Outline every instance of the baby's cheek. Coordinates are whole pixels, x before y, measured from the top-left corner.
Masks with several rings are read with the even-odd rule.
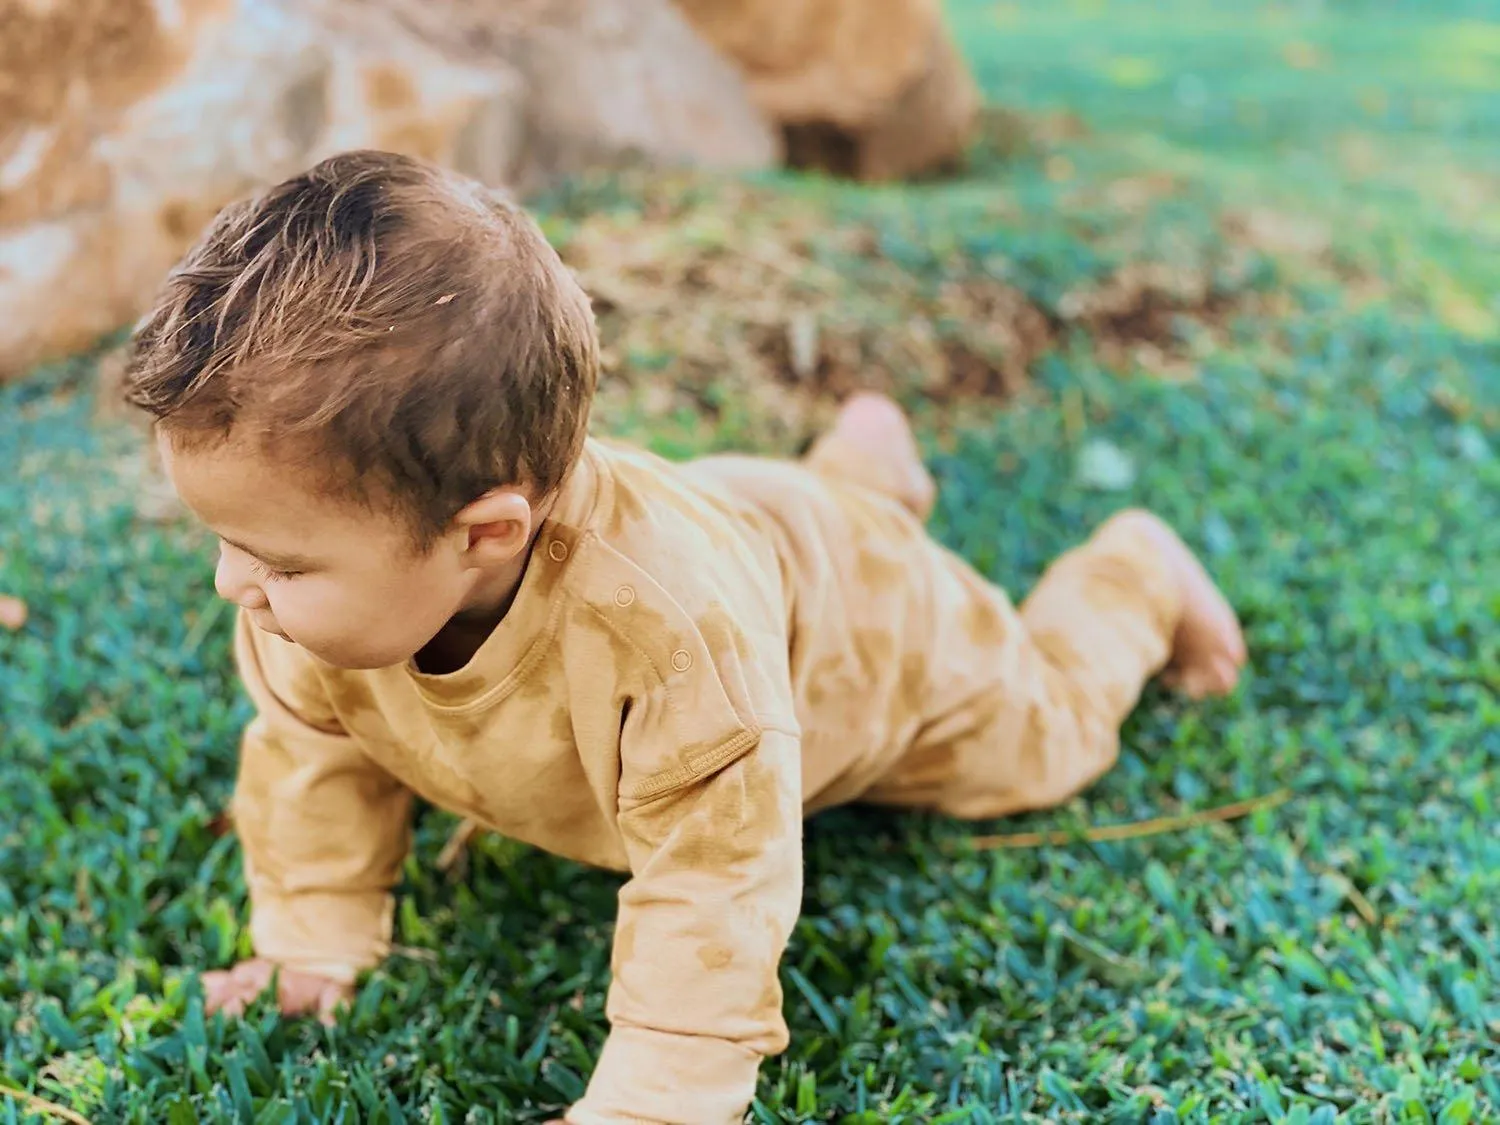
[[[343,610],[336,590],[329,589],[326,584],[310,579],[294,579],[268,591],[272,611],[281,627],[295,637],[305,635],[309,640],[337,632],[336,624]]]

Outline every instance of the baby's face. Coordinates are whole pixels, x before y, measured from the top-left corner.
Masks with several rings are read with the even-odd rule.
[[[418,552],[406,527],[397,518],[327,497],[309,486],[305,472],[280,463],[241,442],[230,441],[197,448],[176,448],[165,434],[157,440],[168,473],[180,498],[220,539],[216,586],[221,597],[245,609],[256,626],[300,645],[325,662],[340,668],[367,669],[402,664],[420,650],[463,606],[475,583],[475,572],[463,565],[462,533],[442,538],[428,551]]]

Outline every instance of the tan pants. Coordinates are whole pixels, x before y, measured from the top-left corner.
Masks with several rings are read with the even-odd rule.
[[[1105,773],[1118,759],[1120,727],[1137,703],[1143,686],[1167,663],[1180,614],[1179,592],[1158,547],[1132,521],[1116,518],[1105,523],[1087,542],[1057,559],[1017,611],[1005,593],[959,558],[933,544],[943,597],[941,636],[931,655],[932,703],[907,750],[854,799],[864,803],[930,809],[960,818],[989,818],[1053,806],[1067,800]],[[825,440],[814,446],[805,460],[820,475],[855,482],[910,503],[910,484],[896,479],[890,466]]]

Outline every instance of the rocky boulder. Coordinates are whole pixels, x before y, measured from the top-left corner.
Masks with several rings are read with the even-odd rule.
[[[733,169],[763,167],[781,159],[780,138],[751,99],[737,70],[701,38],[666,0],[92,0],[0,0],[0,378],[40,361],[80,350],[141,313],[162,276],[220,206],[258,185],[277,181],[341,149],[374,146],[430,158],[496,185],[527,191],[584,168],[626,158]]]
[[[980,105],[977,88],[945,25],[940,0],[676,0],[700,33],[741,68],[759,108],[785,130],[790,162],[869,180],[895,179],[936,170],[961,155],[974,130]]]

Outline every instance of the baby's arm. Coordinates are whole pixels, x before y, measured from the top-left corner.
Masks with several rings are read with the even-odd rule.
[[[664,772],[622,795],[619,818],[634,876],[620,894],[608,1012],[612,1028],[584,1100],[568,1112],[569,1125],[614,1125],[625,1122],[690,1122],[708,1125],[740,1121],[753,1095],[761,1057],[784,1050],[787,1040],[777,966],[800,908],[802,877],[799,740],[789,733],[746,731],[739,743],[721,748],[728,763],[715,772],[713,748],[702,748],[706,762],[696,777]]]
[[[409,791],[369,759],[333,716],[315,666],[302,649],[259,632],[243,619],[238,624],[236,653],[241,675],[258,712],[245,733],[233,808],[235,826],[243,847],[251,902],[251,932],[256,958],[229,971],[204,976],[208,1006],[236,1011],[268,985],[273,969],[280,969],[279,1001],[287,1012],[316,1011],[327,1019],[334,1004],[348,996],[357,973],[377,963],[388,953],[392,918],[392,890],[409,845]]]

